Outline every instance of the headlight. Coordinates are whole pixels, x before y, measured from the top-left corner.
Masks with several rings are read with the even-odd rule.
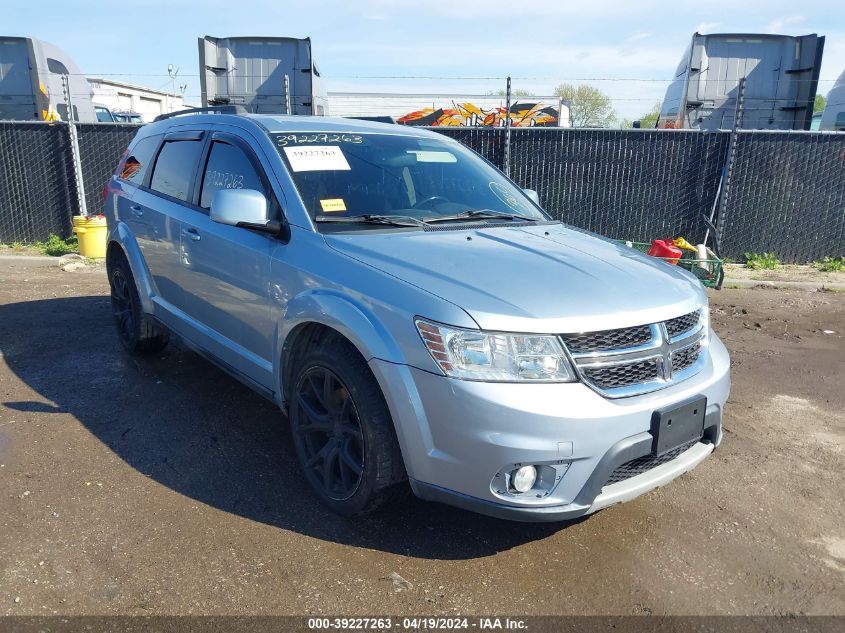
[[[426,346],[435,361],[445,374],[451,377],[473,380],[497,382],[522,381],[549,382],[570,382],[576,380],[561,344],[556,336],[493,333],[450,327],[418,319],[414,321]]]

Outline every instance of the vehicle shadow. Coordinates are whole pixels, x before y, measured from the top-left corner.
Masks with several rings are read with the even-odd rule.
[[[390,511],[350,520],[328,511],[313,495],[298,467],[284,415],[274,406],[180,344],[171,344],[160,356],[141,360],[129,357],[121,349],[114,332],[108,296],[87,296],[30,301],[0,306],[0,348],[10,370],[46,401],[4,401],[5,408],[37,414],[69,413],[129,465],[163,485],[200,502],[246,518],[329,541],[427,559],[465,559],[488,556],[529,541],[546,538],[568,524],[521,524],[494,519],[411,497]]]

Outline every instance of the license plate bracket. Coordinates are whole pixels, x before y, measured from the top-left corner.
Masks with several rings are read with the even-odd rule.
[[[652,414],[651,433],[653,437],[652,454],[658,456],[693,440],[701,439],[703,434],[707,397],[701,396],[670,408],[657,410]]]

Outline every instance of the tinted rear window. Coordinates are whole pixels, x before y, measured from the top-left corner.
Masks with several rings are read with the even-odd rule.
[[[151,136],[142,139],[133,147],[129,155],[124,162],[118,175],[119,179],[138,185],[142,184],[147,171],[152,160],[156,149],[162,136]]]
[[[198,141],[170,141],[165,143],[156,161],[150,185],[151,189],[172,197],[182,200],[187,200],[202,147],[202,143]]]

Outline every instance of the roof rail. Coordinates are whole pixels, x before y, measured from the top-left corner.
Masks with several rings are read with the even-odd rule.
[[[247,114],[248,112],[242,105],[218,105],[216,106],[191,108],[159,115],[154,118],[154,122],[184,115],[207,113],[228,114]]]

